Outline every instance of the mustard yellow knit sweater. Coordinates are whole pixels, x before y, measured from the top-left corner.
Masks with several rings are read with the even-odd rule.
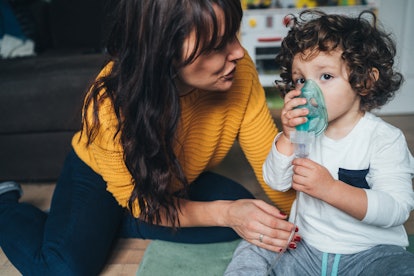
[[[237,65],[235,79],[231,89],[225,92],[215,92],[196,90],[185,96],[181,97],[182,113],[178,131],[179,143],[183,146],[175,150],[190,184],[201,173],[214,167],[221,162],[237,139],[259,182],[269,197],[279,208],[288,213],[295,194],[291,192],[285,193],[274,191],[265,184],[262,177],[262,166],[277,132],[274,122],[267,107],[264,91],[259,82],[255,67],[250,57],[246,55]],[[112,193],[121,206],[126,207],[133,187],[130,174],[123,160],[123,150],[119,141],[119,135],[114,139],[117,123],[116,117],[109,99],[107,99],[99,109],[99,118],[101,123],[98,135],[91,145],[86,146],[87,135],[80,136],[80,132],[76,133],[72,140],[72,145],[77,155],[107,182],[107,190]],[[111,69],[109,65],[100,73],[103,74]],[[138,206],[134,211],[138,211]]]

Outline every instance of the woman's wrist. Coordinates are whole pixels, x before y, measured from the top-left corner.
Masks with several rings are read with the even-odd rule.
[[[213,202],[215,203],[213,215],[217,224],[217,226],[224,227],[230,227],[231,224],[229,219],[230,217],[229,213],[230,211],[230,207],[232,203],[232,201],[226,200],[220,200]]]
[[[204,227],[217,226],[224,227],[229,225],[227,211],[231,202],[231,201],[222,200],[210,201],[206,202],[185,200],[181,200],[181,206],[179,214],[180,223],[182,227]]]

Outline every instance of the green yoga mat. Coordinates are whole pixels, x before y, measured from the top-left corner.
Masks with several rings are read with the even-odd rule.
[[[167,276],[191,276],[197,275],[200,276],[222,276],[226,268],[232,257],[233,253],[240,241],[239,240],[228,242],[204,244],[192,244],[176,243],[157,240],[153,240],[148,246],[146,250],[137,272],[137,276]]]

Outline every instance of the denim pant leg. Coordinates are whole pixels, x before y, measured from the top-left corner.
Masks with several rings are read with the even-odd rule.
[[[18,20],[15,15],[13,10],[9,3],[11,2],[7,1],[4,1],[0,0],[0,14],[2,17],[0,31],[0,37],[3,37],[3,35],[7,34],[18,38],[24,40],[26,39],[26,35],[23,32]]]
[[[128,237],[150,239],[157,239],[175,242],[190,243],[206,243],[221,242],[235,240],[240,238],[233,229],[225,227],[191,227],[181,228],[176,231],[169,227],[164,227],[155,225],[151,225],[141,220],[136,219],[127,212],[122,229],[122,237]],[[215,173],[209,172],[205,172],[198,177],[190,186],[189,191],[189,199],[196,201],[231,200],[254,198],[252,194],[240,184],[230,179]]]
[[[106,184],[100,176],[95,173],[71,151],[66,160],[60,177],[57,182],[52,201],[49,215],[28,204],[18,203],[9,203],[2,205],[0,197],[0,244],[9,259],[23,275],[97,275],[105,264],[114,240],[117,235],[123,211],[111,194],[106,191]]]

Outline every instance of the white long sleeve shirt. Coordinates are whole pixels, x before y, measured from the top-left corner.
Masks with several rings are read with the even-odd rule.
[[[350,133],[345,137],[339,140],[333,140],[322,134],[316,138],[309,155],[310,159],[326,167],[334,178],[341,180],[348,184],[363,188],[367,195],[368,207],[366,215],[362,221],[356,219],[336,208],[300,191],[296,222],[300,230],[299,234],[311,245],[321,251],[325,252],[343,254],[351,254],[365,250],[380,244],[390,244],[404,247],[408,246],[408,238],[403,224],[408,218],[414,207],[414,195],[412,181],[414,174],[414,160],[408,148],[403,133],[397,128],[385,122],[371,113],[366,113]],[[285,156],[278,152],[274,143],[270,152],[263,166],[263,174],[265,182],[275,190],[283,191],[288,190],[291,186],[293,156]],[[291,221],[295,218],[296,206],[296,200],[292,207]]]

